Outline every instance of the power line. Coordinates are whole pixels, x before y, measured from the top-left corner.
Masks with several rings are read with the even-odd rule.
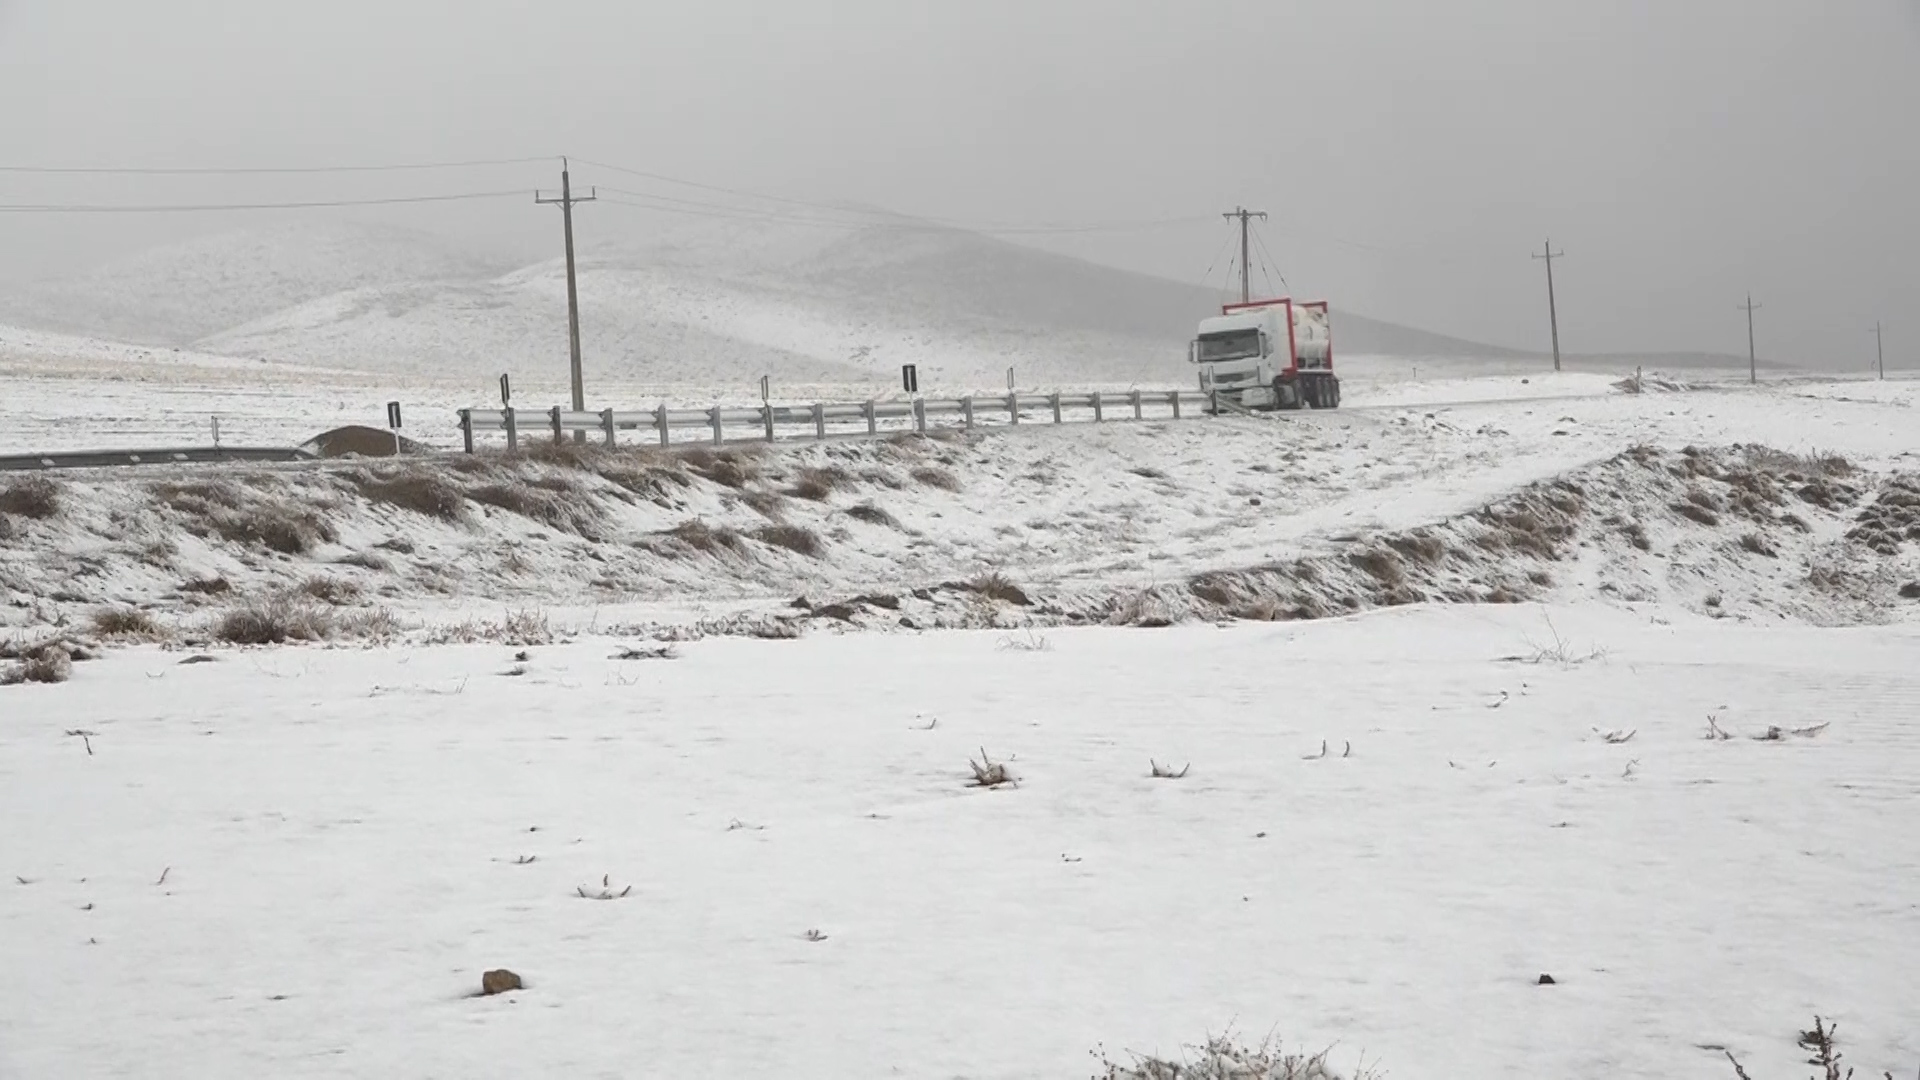
[[[699,182],[582,158],[574,158],[583,165],[672,185],[785,205],[844,217],[871,218],[904,228],[924,228],[935,225],[997,235],[1057,234],[1130,231],[1199,223],[1209,218],[1196,217],[1086,223],[1031,223],[986,221],[899,214],[887,211],[866,210]],[[641,198],[657,199],[710,209],[772,214],[750,208],[697,202],[649,192],[627,191],[607,185],[606,190]]]
[[[1279,265],[1279,260],[1272,255],[1270,250],[1264,242],[1264,237],[1257,230],[1253,235],[1255,243],[1261,253],[1263,269],[1271,262],[1274,275],[1279,277],[1283,288],[1291,293],[1291,287]]]
[[[184,204],[121,205],[109,204],[48,204],[0,205],[0,213],[91,214],[220,212],[327,208],[451,202],[525,196],[522,190],[346,200],[304,201],[268,203]]]
[[[117,167],[67,166],[26,166],[0,165],[0,173],[58,175],[214,176],[223,175],[290,175],[441,170],[551,162],[554,156],[483,159],[459,161],[291,167]]]
[[[748,221],[770,221],[846,230],[887,230],[909,232],[937,232],[964,231],[991,236],[1054,235],[1138,231],[1203,222],[1209,218],[1190,218],[1147,221],[1013,227],[977,226],[949,219],[911,218],[879,211],[838,211],[848,215],[866,215],[868,220],[806,216],[786,212],[695,201],[613,187],[602,187],[603,191],[632,197],[628,199],[603,199],[608,202],[629,207],[696,216]],[[631,199],[652,200],[647,202],[636,202]]]

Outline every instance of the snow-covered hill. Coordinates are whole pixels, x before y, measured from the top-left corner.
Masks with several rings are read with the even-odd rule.
[[[1023,385],[1186,383],[1185,344],[1196,322],[1220,303],[1217,293],[921,222],[881,218],[857,228],[724,220],[584,244],[580,275],[584,353],[595,376],[678,385],[749,385],[763,373],[785,382],[891,385],[901,364],[919,364],[924,384],[967,389],[1000,385],[1009,366]],[[0,298],[0,316],[19,323],[273,362],[410,374],[490,376],[543,367],[566,355],[564,275],[559,259],[513,270],[508,259],[469,254],[436,237],[390,229],[281,229],[216,236],[139,255],[74,279],[42,283]],[[1488,359],[1516,355],[1339,312],[1337,342],[1343,353]]]
[[[393,283],[473,280],[506,271],[512,262],[470,250],[440,236],[391,226],[301,223],[219,233],[134,254],[74,275],[0,291],[0,322],[149,345],[183,347],[237,325],[307,301],[346,290]]]

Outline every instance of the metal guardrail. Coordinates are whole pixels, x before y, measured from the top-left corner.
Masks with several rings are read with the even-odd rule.
[[[0,456],[0,471],[36,471],[40,470],[221,462],[290,462],[312,460],[314,455],[304,450],[289,448],[208,447],[123,451],[86,451]]]
[[[1120,415],[1145,420],[1147,408],[1170,410],[1170,418],[1180,419],[1189,411],[1218,413],[1226,404],[1215,392],[1134,390],[1124,393],[1018,394],[942,399],[817,403],[810,405],[715,406],[705,409],[669,409],[664,403],[651,411],[574,412],[557,407],[535,413],[512,409],[461,409],[459,414],[465,452],[474,452],[476,434],[505,433],[509,449],[517,449],[522,436],[545,435],[560,443],[571,433],[597,435],[609,449],[617,446],[619,432],[649,431],[660,446],[673,445],[675,432],[700,430],[715,444],[725,443],[729,432],[751,427],[755,438],[770,442],[779,440],[782,428],[805,427],[812,438],[825,439],[831,434],[880,434],[883,429],[925,432],[941,417],[959,417],[959,426],[970,429],[992,417],[1004,416],[1007,424],[1067,422],[1067,413],[1088,414],[1095,423]]]

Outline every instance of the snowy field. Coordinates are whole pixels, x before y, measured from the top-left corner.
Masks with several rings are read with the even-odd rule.
[[[1266,419],[1147,421],[706,453],[68,472],[0,506],[0,647],[93,635],[67,683],[0,687],[0,960],[0,1078],[494,1075],[1073,1078],[1233,1030],[1407,1078],[1732,1076],[1730,1050],[1757,1080],[1804,1074],[1797,1034],[1823,1014],[1863,1076],[1920,1065],[1920,833],[1909,826],[1920,777],[1920,382],[1691,381],[1628,395],[1613,375],[1358,357],[1345,366],[1347,409]],[[10,331],[0,334],[0,450],[201,443],[216,412],[227,443],[289,444],[406,402],[412,437],[451,446],[453,408],[490,402],[491,384],[251,362]],[[252,649],[216,643],[230,614],[289,597],[325,626],[316,644]],[[606,383],[619,403],[752,401],[757,387]],[[98,633],[97,617],[134,608],[164,645]],[[971,790],[968,760],[986,753],[1017,783]],[[791,387],[793,399],[888,393],[879,383]],[[481,973],[508,967],[526,988],[479,998]],[[557,401],[563,386],[526,380],[521,401]]]
[[[1050,631],[1040,652],[995,632],[692,642],[672,660],[609,660],[625,643],[591,637],[516,659],[506,647],[229,653],[201,666],[150,648],[116,653],[68,685],[7,690],[0,734],[0,805],[8,822],[0,926],[11,977],[0,984],[0,1077],[524,1076],[1085,1077],[1095,1048],[1168,1054],[1226,1027],[1378,1064],[1396,1078],[1732,1076],[1720,1048],[1737,1052],[1755,1077],[1804,1075],[1794,1036],[1818,1012],[1838,1020],[1849,1059],[1875,1075],[1920,1061],[1920,909],[1916,904],[1920,689],[1914,628],[1758,631],[1651,611],[1582,607],[1428,608],[1294,626]],[[1018,786],[970,791],[967,761],[984,751],[1010,767]],[[482,970],[506,966],[525,978],[524,992],[477,999]],[[1149,779],[1149,761],[1192,769],[1182,780]],[[1558,633],[1565,661],[1529,662]]]

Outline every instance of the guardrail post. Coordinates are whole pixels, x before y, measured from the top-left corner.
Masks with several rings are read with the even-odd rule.
[[[1092,397],[1095,416],[1094,418],[1095,422],[1100,422],[1104,419],[1103,408],[1103,393],[1100,391],[1095,391]]]
[[[974,427],[974,418],[973,399],[970,395],[961,399],[962,411],[964,419],[965,427],[970,430]]]
[[[1140,391],[1136,388],[1131,391],[1131,403],[1133,410],[1134,418],[1138,420],[1143,418],[1142,407],[1142,396]]]
[[[816,402],[812,407],[812,413],[815,426],[816,438],[822,440],[826,439],[825,412],[825,404]]]
[[[875,402],[870,399],[863,404],[863,410],[869,436],[877,433],[877,422]]]
[[[655,423],[658,433],[660,445],[664,447],[670,445],[670,426],[667,405],[663,400],[655,409]]]
[[[463,438],[464,452],[471,455],[474,450],[471,410],[467,409],[461,409],[458,414]]]
[[[1217,390],[1208,390],[1209,410],[1213,415],[1219,415],[1219,403]]]
[[[517,411],[510,406],[503,409],[509,452],[518,451]]]
[[[1008,409],[1010,416],[1010,424],[1017,425],[1020,419],[1019,414],[1019,405],[1017,392],[1010,392],[1007,396]]]
[[[776,441],[775,425],[773,408],[769,403],[765,403],[762,408],[765,437],[769,443]]]
[[[709,411],[713,442],[717,445],[723,443],[722,422],[722,407],[716,403]]]
[[[1169,398],[1172,409],[1172,417],[1177,420],[1181,418],[1181,392],[1176,390],[1169,393]]]
[[[927,426],[924,399],[915,399],[913,406],[914,417],[917,431],[923,434],[927,431]]]
[[[1055,424],[1063,423],[1061,397],[1060,393],[1054,393],[1049,395],[1049,403],[1051,408],[1053,420]]]
[[[549,410],[549,418],[554,437],[555,443],[558,444],[564,441],[561,417],[561,407],[556,405]]]
[[[601,420],[607,449],[611,450],[616,448],[616,429],[614,411],[611,407],[601,412]]]

